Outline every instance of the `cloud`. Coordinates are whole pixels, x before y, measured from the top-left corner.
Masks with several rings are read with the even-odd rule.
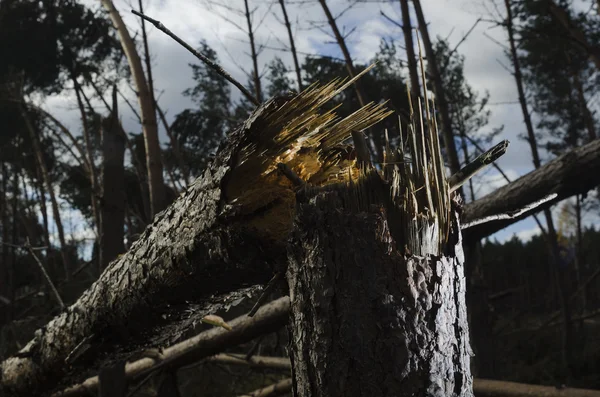
[[[217,51],[221,65],[239,81],[245,84],[248,79],[239,66],[249,72],[251,67],[248,38],[235,24],[246,30],[246,18],[233,12],[221,9],[221,13],[232,20],[234,25],[207,9],[205,0],[154,1],[147,2],[146,14],[158,19],[168,28],[194,47],[203,39]],[[458,49],[465,57],[465,76],[474,89],[482,94],[488,89],[491,103],[516,102],[517,96],[514,78],[502,65],[510,65],[502,47],[486,37],[485,33],[501,44],[506,43],[506,33],[500,28],[491,28],[490,23],[480,22]],[[152,55],[154,82],[161,107],[167,111],[167,120],[171,122],[175,115],[194,104],[181,93],[194,84],[188,63],[200,63],[188,51],[151,25],[147,25],[149,34],[149,44]],[[341,16],[337,22],[344,31],[356,30],[348,39],[351,55],[361,63],[372,58],[377,51],[382,37],[394,38],[400,45],[404,45],[401,29],[381,18],[380,11],[401,22],[401,15],[398,2],[384,3],[359,3]],[[421,0],[431,37],[447,38],[453,48],[481,15],[485,17],[487,3],[479,0]],[[323,11],[317,2],[290,2],[287,9],[295,34],[295,43],[302,61],[307,54],[323,54],[341,57],[341,52],[330,36],[330,28],[325,19]],[[519,103],[491,105],[492,113],[489,128],[504,125],[504,132],[497,139],[510,139],[511,147],[498,162],[512,180],[531,171],[532,165],[529,145],[518,136],[525,132]],[[264,47],[259,57],[259,69],[264,72],[267,64],[275,56],[281,57],[288,66],[292,66],[291,54],[269,48],[288,46],[288,33],[282,22],[281,11],[278,3],[250,0],[251,7],[259,7],[253,21],[256,26],[264,18],[255,35],[257,44]],[[81,125],[75,99],[69,92],[45,99],[44,107],[79,135]],[[483,197],[507,182],[491,167],[487,173],[476,178],[477,197]],[[132,34],[139,30],[140,19],[129,12],[129,1],[115,0],[115,4]],[[126,131],[141,132],[141,126],[131,110],[120,100],[120,112]],[[329,0],[328,4],[333,14],[338,15],[348,7],[349,2],[344,0]],[[501,233],[516,232],[520,236],[526,236],[532,229],[530,223],[522,222]],[[133,105],[137,104],[135,95],[128,87],[121,87]],[[240,8],[244,5],[237,0],[223,1],[229,8]],[[92,7],[98,7],[98,0],[83,0]],[[160,136],[163,143],[167,141],[164,131],[160,126]],[[232,87],[232,95],[237,100],[241,95]],[[101,103],[96,102],[99,111],[105,111]],[[413,15],[413,25],[417,25]]]

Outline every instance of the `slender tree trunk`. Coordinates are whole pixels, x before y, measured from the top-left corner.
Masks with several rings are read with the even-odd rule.
[[[284,0],[279,0],[282,11],[284,18],[285,25],[288,33],[290,43],[290,47],[294,63],[295,70],[297,78],[298,89],[299,93],[303,88],[301,70],[299,63],[294,39],[285,4]]]
[[[19,212],[19,202],[18,198],[19,194],[18,180],[21,173],[14,169],[14,174],[12,184],[12,194],[13,194],[11,206],[12,211],[11,234],[11,259],[8,271],[8,285],[10,289],[10,296],[11,304],[8,319],[9,323],[16,317],[15,308],[16,288],[15,283],[15,276],[17,259],[16,254],[16,247],[18,244],[18,224],[17,220]]]
[[[9,230],[8,193],[7,195],[8,179],[8,173],[6,169],[6,163],[0,160],[0,176],[2,179],[0,195],[0,229],[3,242],[8,242]],[[8,259],[9,257],[9,245],[3,243],[0,247],[0,295],[6,297],[10,297],[10,272]],[[0,328],[9,321],[9,314],[13,303],[11,300],[10,305],[5,305],[0,308]]]
[[[112,114],[102,121],[102,145],[103,157],[102,182],[102,211],[103,233],[99,249],[101,271],[120,254],[125,251],[124,240],[125,205],[124,159],[125,149],[125,142],[118,115],[118,110],[116,98],[116,90],[113,90],[113,99]]]
[[[178,162],[185,181],[185,187],[189,186],[190,182],[190,178],[189,169],[185,161],[178,142],[166,120],[166,116],[160,106],[156,103],[157,110],[169,139],[172,148],[175,156]]]
[[[579,289],[581,281],[582,266],[584,265],[583,244],[583,237],[582,214],[582,195],[576,195],[576,202],[575,207],[576,215],[576,255],[577,277],[577,285]],[[585,313],[587,304],[586,300],[588,287],[587,285],[584,287],[585,291],[580,294],[581,300],[580,298],[580,313]]]
[[[83,129],[83,134],[85,145],[87,161],[89,168],[89,177],[91,188],[91,202],[94,219],[96,227],[96,233],[97,239],[101,240],[103,235],[102,222],[100,215],[99,207],[97,198],[99,190],[98,187],[98,179],[96,166],[94,161],[94,157],[88,122],[84,104],[82,100],[82,89],[73,73],[72,79],[80,113]],[[90,110],[93,110],[90,105]]]
[[[113,23],[118,32],[123,49],[127,58],[136,88],[142,117],[142,124],[146,154],[146,159],[150,197],[151,218],[165,208],[166,203],[165,190],[162,167],[160,146],[156,118],[154,110],[154,104],[150,90],[144,74],[142,64],[134,43],[120,15],[111,0],[101,0],[102,5],[106,8]]]
[[[256,49],[253,30],[251,17],[251,13],[249,7],[248,0],[244,0],[245,12],[246,21],[247,21],[249,41],[250,41],[251,55],[253,66],[253,78],[255,94],[257,100],[261,103],[263,102],[262,90],[261,85],[260,77],[258,67],[258,55]]]
[[[570,355],[573,353],[571,348],[573,336],[571,320],[571,309],[569,301],[569,283],[568,285],[569,272],[567,266],[561,265],[556,229],[555,228],[550,210],[546,207],[544,214],[546,220],[548,232],[548,237],[547,241],[549,249],[556,271],[557,285],[563,316],[563,339],[562,344],[563,364],[568,377],[569,367],[572,362]],[[505,4],[507,11],[506,27],[508,35],[511,56],[514,69],[514,75],[518,93],[519,102],[520,102],[532,155],[534,167],[538,169],[542,166],[538,152],[536,139],[532,123],[525,96],[521,70],[514,37],[512,12],[510,0],[505,0]]]
[[[412,27],[409,7],[408,0],[400,0],[400,4],[402,13],[402,17],[403,23],[402,28],[404,36],[407,57],[408,63],[408,67],[411,85],[411,90],[412,98],[418,98],[420,95],[420,87],[417,62],[412,35],[413,31]]]
[[[344,39],[339,30],[337,24],[326,3],[326,0],[319,0],[331,28],[342,53],[346,64],[346,68],[350,77],[356,76],[356,73],[352,59]],[[355,91],[360,105],[361,107],[366,105],[367,101],[359,79],[354,84]]]
[[[71,266],[68,251],[68,247],[66,243],[61,217],[57,200],[53,188],[51,179],[46,166],[38,137],[30,120],[25,107],[22,107],[21,113],[24,121],[25,122],[36,158],[38,164],[51,201],[53,215],[56,226],[61,249],[61,256],[65,278],[68,281],[70,277]]]
[[[37,186],[39,194],[39,201],[41,209],[43,225],[44,243],[47,248],[47,253],[51,252],[51,247],[49,235],[49,226],[47,210],[46,201],[46,193],[43,178],[41,174],[41,171],[39,166],[36,167],[37,179]],[[49,257],[48,253],[46,257]]]
[[[435,98],[441,116],[442,126],[442,135],[447,154],[450,169],[453,174],[459,171],[460,167],[456,146],[454,140],[454,136],[449,109],[445,92],[442,82],[441,75],[433,49],[433,45],[430,38],[420,0],[413,0],[416,15],[424,46],[428,66],[432,74],[431,79],[433,83],[436,96]]]
[[[575,70],[573,73],[573,79],[577,93],[578,100],[582,111],[585,123],[588,133],[588,140],[591,141],[597,138],[595,123],[593,116],[588,106],[587,100],[586,100],[583,87],[579,73]]]

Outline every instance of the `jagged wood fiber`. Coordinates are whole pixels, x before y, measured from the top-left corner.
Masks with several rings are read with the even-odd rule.
[[[271,100],[260,106],[243,125],[231,133],[202,177],[198,178],[169,208],[158,214],[131,249],[111,263],[96,282],[73,304],[36,333],[34,338],[19,353],[3,362],[0,367],[0,393],[28,396],[49,387],[65,374],[81,346],[92,346],[91,355],[100,342],[111,343],[147,326],[147,320],[155,305],[201,299],[214,293],[232,291],[242,286],[264,282],[271,277],[274,264],[285,262],[285,244],[295,211],[295,196],[293,184],[277,170],[277,163],[284,162],[306,181],[318,186],[337,182],[356,172],[353,149],[339,145],[355,130],[363,130],[390,114],[380,105],[369,104],[341,121],[332,110],[320,115],[319,108],[353,82],[337,79],[321,87],[315,84],[299,94]]]
[[[357,178],[349,176],[348,181],[319,188],[307,188],[298,196],[295,222],[288,246],[287,280],[290,290],[291,318],[291,356],[295,397],[345,396],[349,397],[398,396],[472,397],[471,355],[465,298],[464,258],[458,217],[459,199],[451,202],[437,135],[437,127],[427,104],[424,113],[418,100],[418,117],[412,114],[406,151],[403,141],[394,153],[386,142],[383,172],[363,167]]]
[[[290,240],[297,243],[288,245],[288,264],[287,277],[290,290],[291,314],[291,333],[290,352],[293,369],[295,397],[436,396],[445,397],[473,395],[469,362],[471,357],[465,297],[464,257],[456,212],[443,255],[409,255],[398,242],[405,239],[397,222],[402,222],[390,201],[385,199],[390,187],[373,178],[364,178],[352,188],[310,190],[299,200],[296,218]],[[435,240],[435,230],[418,236]],[[361,189],[370,200],[358,199],[357,189]]]

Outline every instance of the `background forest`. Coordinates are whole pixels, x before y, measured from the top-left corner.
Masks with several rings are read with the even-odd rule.
[[[130,14],[130,9],[141,10],[179,34],[208,59],[222,65],[259,101],[358,73],[373,62],[376,67],[335,99],[340,116],[348,115],[365,103],[386,101],[404,123],[410,114],[407,87],[417,96],[421,78],[416,62],[422,46],[428,89],[437,102],[448,172],[453,172],[502,139],[513,140],[507,157],[462,187],[463,198],[470,203],[568,151],[598,139],[597,93],[600,81],[600,3],[592,0],[474,0],[466,2],[437,0],[299,0],[192,0],[188,9],[182,2],[151,1],[0,0],[0,359],[20,350],[36,330],[81,295],[111,261],[128,249],[156,214],[168,206],[205,168],[225,135],[246,119],[256,106],[218,73],[195,58],[153,26]],[[509,229],[489,236],[470,236],[467,257],[468,299],[474,356],[473,371],[476,377],[540,384],[600,389],[600,270],[599,190],[594,189],[563,201]],[[467,53],[491,45],[505,53],[486,78],[511,87],[512,100],[494,98],[478,81],[477,90],[470,80]],[[384,127],[394,143],[403,134],[394,115],[366,133],[375,162],[383,162],[378,149],[384,146]],[[210,395],[232,395],[248,388],[242,381],[225,385],[223,379],[247,377],[247,372],[227,372],[214,366]],[[198,37],[173,16],[185,12],[200,25],[220,26]],[[126,49],[115,27],[114,6],[122,16],[135,47]],[[173,85],[164,72],[172,64],[188,65],[187,78],[172,72]],[[440,19],[440,9],[450,10],[464,20]],[[142,73],[131,69],[131,51],[137,52]],[[157,56],[153,46],[167,48],[178,57]]]

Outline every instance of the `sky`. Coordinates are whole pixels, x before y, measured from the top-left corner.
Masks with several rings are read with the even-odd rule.
[[[421,0],[430,35],[447,38],[453,48],[479,19],[483,18],[458,48],[458,52],[465,56],[465,75],[469,84],[480,94],[489,91],[492,112],[487,130],[504,125],[504,129],[494,142],[507,138],[511,143],[508,152],[497,162],[512,180],[533,170],[529,147],[519,136],[525,133],[522,114],[518,103],[515,82],[508,69],[510,64],[503,51],[507,41],[505,31],[485,20],[497,19],[491,0]],[[247,36],[237,25],[245,29],[247,23],[241,15],[213,4],[225,4],[231,9],[243,10],[243,0],[145,0],[144,7],[147,15],[159,20],[170,30],[196,48],[203,38],[217,52],[221,65],[240,82],[245,83],[247,78],[242,69],[248,72],[252,69]],[[382,18],[381,11],[396,21],[401,21],[399,2],[381,3],[368,0],[349,9],[349,0],[329,0],[327,4],[335,16],[346,10],[338,19],[338,25],[346,32],[356,29],[347,39],[351,55],[358,62],[365,63],[377,52],[381,38],[391,38],[404,45],[402,29]],[[154,83],[159,104],[167,112],[167,119],[170,123],[176,114],[194,105],[181,93],[193,84],[190,64],[199,62],[185,49],[151,25],[147,25],[150,51],[152,55]],[[295,33],[295,44],[302,60],[307,54],[324,54],[341,58],[341,52],[330,36],[330,31],[319,3],[315,1],[288,0],[287,11]],[[251,8],[257,7],[254,19],[256,43],[265,46],[259,57],[259,70],[264,72],[269,61],[278,56],[291,67],[292,61],[291,54],[273,49],[289,46],[278,0],[249,0]],[[68,92],[45,99],[42,106],[74,131],[80,131],[81,125],[74,96]],[[515,235],[525,240],[538,233],[538,228],[532,219],[527,219],[491,236],[501,242]],[[495,170],[491,168],[486,174],[478,179],[477,194],[480,198],[506,183]],[[120,12],[132,35],[140,29],[140,20],[130,12],[131,1],[114,0],[115,6]],[[141,127],[131,112],[122,101],[119,106],[122,119],[126,131],[141,132]],[[91,237],[91,233],[79,224],[81,216],[70,212],[69,218],[76,229],[73,233],[79,237]],[[136,104],[135,96],[129,88],[122,88]],[[98,7],[98,0],[83,0],[92,7]],[[161,126],[161,141],[166,144],[166,136]],[[240,98],[239,93],[232,87],[233,98]],[[598,221],[590,218],[587,223]],[[505,10],[499,9],[503,16]]]

